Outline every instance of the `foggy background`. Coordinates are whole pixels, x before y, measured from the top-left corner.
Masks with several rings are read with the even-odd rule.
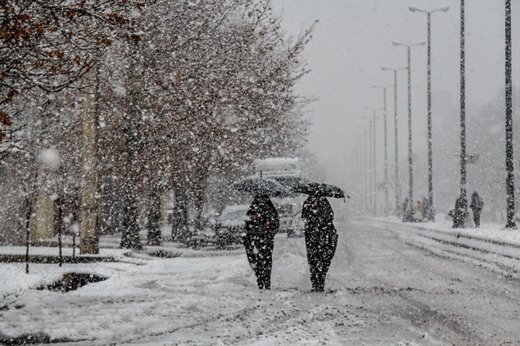
[[[460,13],[458,0],[431,1],[387,0],[276,0],[273,8],[282,18],[282,24],[289,34],[296,35],[319,19],[310,42],[303,55],[311,72],[298,83],[297,92],[304,96],[318,98],[307,107],[312,125],[308,146],[324,167],[329,181],[341,185],[352,193],[361,182],[352,172],[357,169],[354,154],[360,133],[368,128],[368,120],[362,118],[372,113],[364,107],[383,107],[383,90],[372,88],[372,84],[393,85],[393,73],[381,71],[381,65],[394,68],[406,66],[406,48],[392,46],[391,41],[411,42],[426,41],[426,14],[412,13],[407,9],[411,5],[430,10],[448,5],[450,9],[447,13],[441,12],[432,14],[432,93],[434,192],[437,212],[444,213],[452,207],[459,190],[459,162],[460,143],[459,104]],[[472,122],[485,106],[504,96],[504,2],[494,0],[473,0],[466,2],[466,101],[467,153],[471,155],[486,150],[485,146],[474,144],[479,135],[472,128],[481,126]],[[426,137],[427,131],[426,46],[412,48],[412,103],[415,200],[427,194],[427,156]],[[407,71],[400,71],[398,75],[399,140],[400,178],[403,199],[408,190],[407,99]],[[389,178],[394,177],[394,132],[393,89],[388,89],[388,132]],[[514,65],[520,52],[517,24],[520,20],[520,3],[513,2],[513,80],[516,90],[520,79],[520,69]],[[381,113],[377,125],[377,182],[383,182],[383,122]],[[481,170],[489,168],[481,160],[475,165],[468,164],[468,195],[476,188]],[[492,197],[505,206],[505,194],[492,182],[486,182],[490,191],[479,191],[486,201]],[[501,174],[499,181],[505,180],[504,150],[493,155],[495,168]],[[504,141],[504,121],[496,123],[497,140]],[[518,97],[514,101],[514,119],[518,123]],[[515,169],[518,169],[518,145],[516,145]],[[389,199],[392,204],[395,198],[391,188]],[[381,203],[383,194],[378,196]]]

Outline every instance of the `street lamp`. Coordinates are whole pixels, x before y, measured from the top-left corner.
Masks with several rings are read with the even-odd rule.
[[[398,131],[398,114],[397,91],[397,73],[398,71],[407,69],[407,67],[399,68],[395,69],[386,67],[380,67],[384,71],[393,71],[394,75],[394,137],[395,145],[394,147],[395,151],[394,156],[395,154],[395,203],[396,213],[399,217],[400,213],[400,204],[401,194],[399,176],[399,170]]]
[[[371,199],[370,194],[370,177],[367,175],[370,171],[370,167],[367,167],[370,163],[368,156],[370,152],[368,149],[370,144],[369,143],[369,133],[368,133],[370,129],[365,127],[363,131],[364,135],[364,140],[362,145],[363,147],[363,158],[364,178],[363,185],[364,183],[365,206],[364,211],[367,212],[370,208]]]
[[[410,12],[421,12],[426,14],[430,14],[436,12],[446,12],[451,8],[448,6],[446,6],[429,11],[423,10],[414,6],[410,6],[409,8]]]
[[[434,221],[433,194],[433,170],[432,147],[432,108],[431,85],[431,14],[437,12],[446,12],[449,10],[449,6],[447,6],[428,11],[415,7],[409,7],[410,12],[419,12],[427,15],[427,110],[428,114],[427,118],[428,136],[428,182],[429,200],[428,217],[430,221]]]
[[[359,182],[356,185],[356,194],[359,198],[361,204],[358,204],[359,209],[357,210],[361,213],[366,212],[367,194],[366,185],[365,155],[366,151],[364,145],[365,138],[364,135],[364,127],[360,125],[356,127],[358,135],[356,141],[357,145],[352,149],[354,149],[352,153],[353,158],[354,159],[350,160],[357,163],[351,167],[351,174],[354,179]]]
[[[362,197],[362,205],[360,209],[360,212],[366,213],[367,209],[368,200],[367,195],[368,197],[368,190],[366,185],[367,181],[366,159],[365,134],[364,135],[365,128],[361,128],[358,144],[359,144],[358,152],[359,158],[359,173],[361,176],[360,182],[362,186],[360,189]]]
[[[506,179],[507,199],[507,221],[506,228],[516,228],[514,217],[515,211],[514,178],[513,147],[513,129],[512,106],[512,53],[511,20],[511,0],[506,0],[505,3],[505,94],[506,116],[506,167],[507,175]]]
[[[387,89],[391,87],[389,86],[373,85],[374,88],[383,90],[384,101],[383,105],[384,117],[384,177],[385,175],[384,181],[385,201],[385,205],[384,216],[388,216],[388,177],[388,162],[387,139]]]
[[[460,163],[460,173],[461,177],[460,186],[461,191],[460,194],[460,198],[466,202],[463,204],[465,209],[467,210],[466,173],[466,127],[465,123],[466,115],[465,78],[465,9],[464,0],[460,0],[460,140],[461,144]],[[465,219],[463,219],[459,227],[464,228]]]
[[[365,126],[358,125],[357,129],[360,134],[359,140],[357,141],[359,145],[360,165],[361,182],[362,186],[361,188],[362,194],[362,210],[365,214],[370,208],[370,183],[368,175],[371,167],[366,167],[369,161],[367,157],[369,151],[367,148],[369,145],[368,133],[369,129]],[[365,117],[362,118],[365,119]]]
[[[371,159],[371,163],[372,169],[371,167],[372,178],[371,176],[372,184],[371,198],[373,209],[374,215],[377,215],[377,190],[376,167],[376,112],[377,108],[369,107],[364,108],[372,111],[372,116],[369,120],[370,128]]]
[[[408,139],[409,173],[409,195],[408,195],[410,210],[413,205],[413,169],[412,146],[412,118],[411,95],[411,48],[417,46],[424,46],[425,42],[409,43],[408,44],[400,42],[395,41],[391,43],[397,47],[399,46],[406,47],[407,51],[407,59],[408,81]]]

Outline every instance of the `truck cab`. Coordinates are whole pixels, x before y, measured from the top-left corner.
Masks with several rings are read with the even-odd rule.
[[[290,189],[295,184],[299,183],[302,179],[299,158],[294,158],[278,157],[276,158],[259,159],[254,162],[256,175],[275,180]],[[297,237],[303,235],[303,221],[301,218],[301,211],[303,199],[299,194],[294,196],[282,198],[273,198],[273,202],[277,209],[280,220],[279,233],[287,233],[287,237]]]

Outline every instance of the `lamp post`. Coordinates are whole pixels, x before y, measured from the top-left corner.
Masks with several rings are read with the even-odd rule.
[[[460,121],[461,129],[460,133],[461,149],[460,162],[461,184],[461,197],[467,201],[466,182],[466,145],[465,141],[466,139],[465,116],[465,45],[465,9],[464,0],[460,0]]]
[[[431,14],[437,12],[447,12],[450,8],[447,6],[428,11],[415,7],[409,7],[410,12],[417,12],[426,14],[427,18],[427,111],[428,115],[427,119],[428,135],[428,175],[429,207],[428,214],[430,221],[434,221],[433,194],[433,170],[432,147],[432,108],[431,85]]]
[[[505,125],[506,129],[506,168],[507,174],[506,178],[507,200],[507,221],[506,228],[516,228],[514,217],[515,211],[514,176],[513,149],[513,129],[512,106],[512,54],[511,11],[511,0],[505,0],[505,91],[506,119]]]
[[[374,215],[377,215],[377,181],[376,176],[377,178],[376,171],[376,112],[377,108],[365,107],[365,109],[372,111],[372,116],[373,117],[369,118],[370,130],[371,136],[370,134],[371,164],[372,167],[371,172],[371,184],[372,186],[371,197]]]
[[[371,198],[370,200],[369,191],[370,191],[368,174],[369,170],[367,167],[367,159],[368,135],[366,127],[363,131],[363,141],[362,145],[363,151],[363,164],[362,162],[363,170],[363,177],[364,201],[364,212],[366,213],[370,206]]]
[[[374,88],[383,90],[383,109],[384,115],[383,113],[384,125],[384,184],[385,200],[384,204],[385,206],[384,211],[384,215],[388,217],[388,207],[389,203],[388,196],[388,161],[387,138],[387,89],[390,88],[389,86],[373,85]]]
[[[399,217],[400,211],[400,207],[401,191],[400,186],[399,175],[398,136],[398,114],[397,91],[397,73],[398,71],[407,69],[407,67],[399,68],[395,69],[386,67],[380,67],[384,71],[393,71],[394,77],[394,138],[395,144],[394,148],[395,164],[394,170],[395,169],[394,175],[395,181],[395,203],[396,213]]]
[[[409,177],[409,193],[408,195],[410,210],[413,205],[413,168],[412,145],[412,117],[411,94],[411,48],[417,46],[424,46],[425,42],[410,43],[408,44],[395,41],[391,43],[396,47],[399,46],[406,47],[407,51],[407,59],[408,81],[408,135]]]

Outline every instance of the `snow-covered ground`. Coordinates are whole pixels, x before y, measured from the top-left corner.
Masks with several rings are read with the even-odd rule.
[[[392,218],[385,219],[365,220],[363,221],[375,227],[386,228],[390,226],[396,233],[400,234],[405,244],[446,257],[471,263],[520,280],[520,231],[516,229],[506,229],[500,224],[485,224],[480,228],[453,229],[450,222],[416,223],[404,223]]]
[[[442,243],[434,242],[426,246],[417,246],[415,242],[424,241],[406,225],[377,220],[362,220],[338,225],[340,240],[327,283],[328,293],[311,293],[303,239],[286,238],[282,235],[276,238],[275,245],[272,291],[259,292],[256,288],[255,279],[242,250],[217,251],[173,249],[174,244],[165,244],[164,248],[179,252],[181,257],[166,259],[150,257],[144,253],[135,254],[136,263],[116,263],[65,264],[61,269],[57,265],[31,264],[31,274],[25,275],[23,264],[0,264],[0,276],[7,279],[1,284],[0,333],[12,336],[42,332],[67,344],[73,344],[207,345],[437,345],[520,344],[520,285],[517,279],[473,262],[445,255]],[[65,293],[33,289],[53,281],[68,271],[95,273],[109,279]]]
[[[485,240],[514,244],[520,246],[520,231],[517,229],[505,229],[504,224],[492,223],[482,223],[478,229],[468,225],[468,227],[463,229],[456,229],[452,228],[452,221],[446,220],[441,221],[420,223],[409,223],[404,225],[414,226],[417,228],[425,230],[432,230],[452,234],[474,238],[479,238]],[[392,222],[395,224],[399,224],[403,225],[399,219],[392,217],[388,217],[390,218],[376,219],[380,221]]]

